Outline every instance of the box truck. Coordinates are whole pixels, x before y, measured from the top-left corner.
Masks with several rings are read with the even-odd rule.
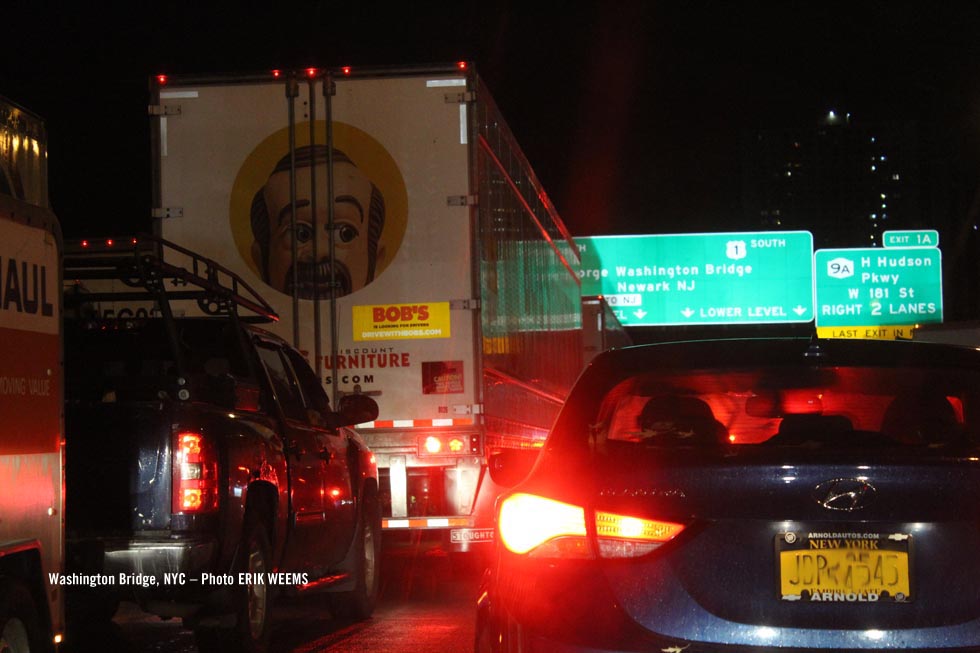
[[[379,461],[385,530],[442,529],[458,551],[489,537],[491,530],[474,511],[491,454],[505,448],[539,448],[566,393],[583,366],[582,310],[577,248],[473,65],[463,63],[422,68],[314,69],[246,75],[154,78],[150,110],[154,158],[154,222],[156,234],[221,262],[264,293],[282,319],[273,327],[308,356],[334,399],[359,392],[377,399],[379,419],[358,426]]]
[[[62,332],[60,310],[60,227],[48,201],[46,129],[42,118],[0,96],[0,417],[0,638],[0,650],[16,652],[54,650],[62,639],[63,619],[64,494],[63,487]]]

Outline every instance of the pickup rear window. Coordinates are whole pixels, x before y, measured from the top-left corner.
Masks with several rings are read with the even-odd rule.
[[[161,393],[172,393],[177,389],[178,378],[184,378],[189,387],[207,386],[207,378],[226,373],[239,378],[249,378],[248,366],[233,325],[224,320],[188,319],[176,321],[176,344],[172,344],[163,320],[147,319],[125,324],[127,328],[119,328],[116,324],[66,321],[65,340],[66,375],[66,400],[71,401],[101,401],[152,400],[162,398]],[[178,365],[178,351],[182,370]]]

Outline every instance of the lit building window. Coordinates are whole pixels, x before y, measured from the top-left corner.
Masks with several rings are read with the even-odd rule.
[[[893,174],[892,176],[892,180],[896,181],[900,180],[900,175],[898,174]]]

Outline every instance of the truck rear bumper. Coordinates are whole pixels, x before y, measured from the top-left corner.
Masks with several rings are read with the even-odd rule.
[[[196,540],[130,541],[123,546],[106,543],[104,555],[103,572],[110,575],[126,574],[130,575],[141,574],[155,577],[159,586],[166,584],[167,574],[187,574],[183,581],[189,584],[200,582],[200,573],[213,571],[217,543],[209,538]]]
[[[71,573],[91,580],[94,584],[88,587],[83,583],[74,583],[81,586],[67,588],[82,601],[96,601],[110,598],[136,600],[144,611],[163,617],[193,617],[206,610],[211,614],[222,614],[228,604],[229,575],[218,571],[218,543],[214,538],[172,539],[162,537],[150,539],[89,539],[69,541],[68,546]]]

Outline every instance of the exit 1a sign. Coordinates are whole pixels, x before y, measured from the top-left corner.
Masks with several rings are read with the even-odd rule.
[[[906,247],[882,248],[869,248],[817,250],[814,254],[814,270],[816,305],[816,323],[818,334],[824,337],[892,338],[898,335],[910,335],[914,324],[942,322],[943,312],[940,250],[936,248]]]
[[[903,247],[910,248],[938,247],[939,241],[939,235],[937,230],[890,230],[883,233],[882,240],[884,247],[889,248]]]
[[[812,234],[804,231],[628,236],[604,236],[577,238],[581,261],[582,295],[604,295],[624,326],[639,326],[777,323],[804,323],[813,320]]]

